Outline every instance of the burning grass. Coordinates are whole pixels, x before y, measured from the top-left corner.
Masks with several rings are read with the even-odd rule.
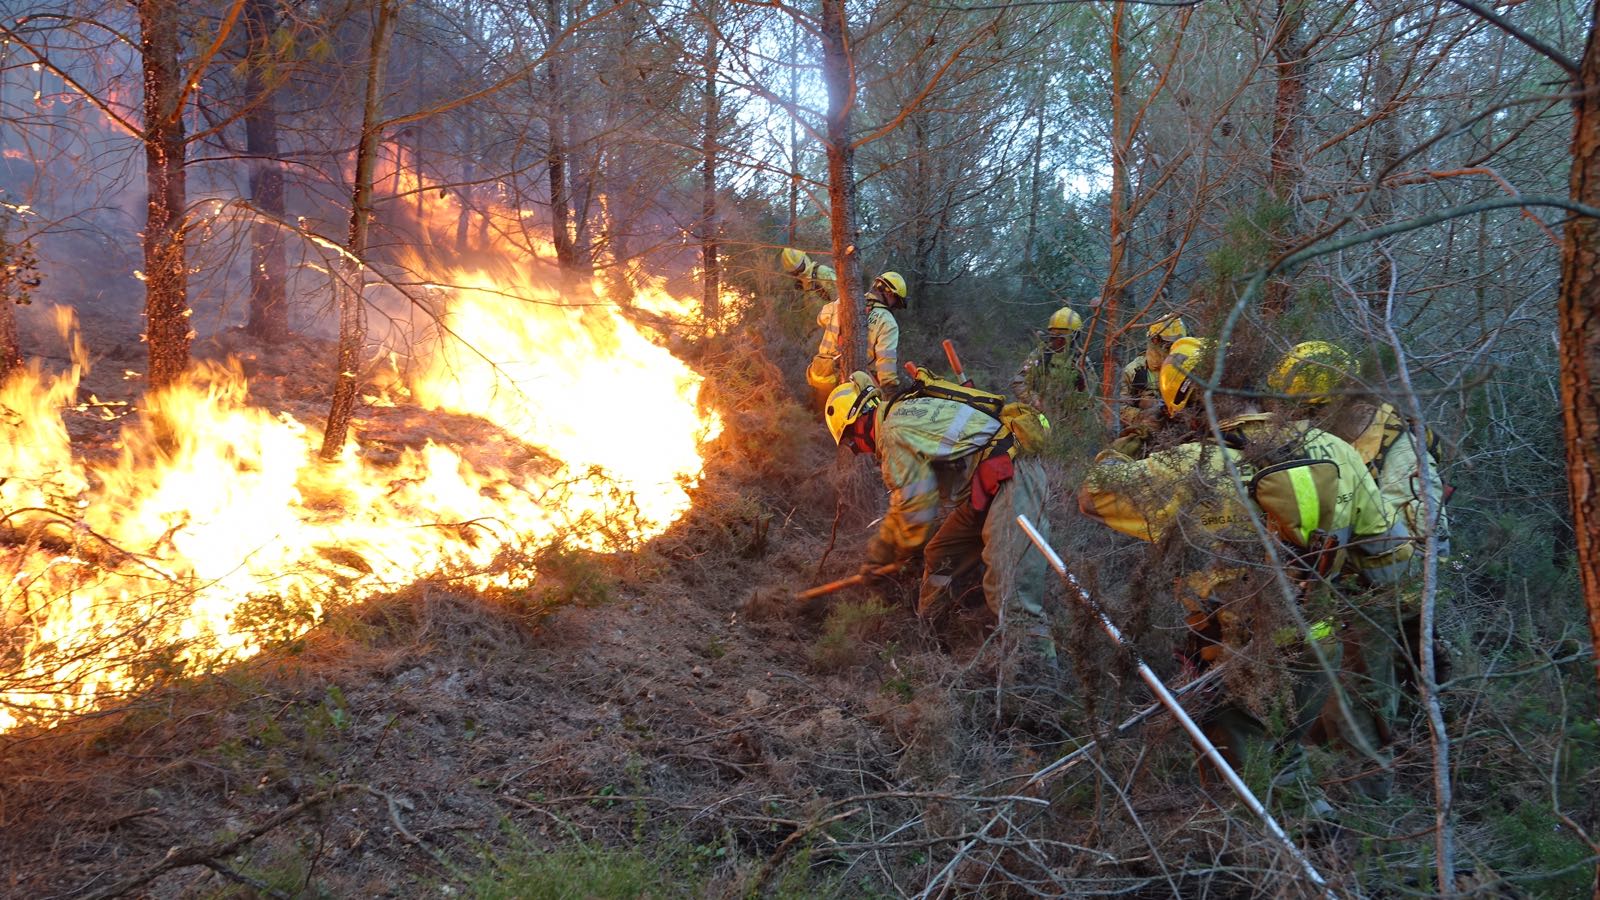
[[[320,433],[301,416],[256,405],[238,361],[201,362],[180,385],[146,396],[101,457],[90,460],[69,438],[62,413],[74,409],[88,357],[64,312],[59,323],[75,349],[73,367],[56,375],[31,367],[0,388],[0,511],[4,529],[0,551],[0,730],[49,722],[146,689],[162,680],[246,657],[319,621],[329,608],[430,577],[486,591],[527,586],[537,577],[539,562],[577,559],[570,553],[627,550],[665,529],[685,511],[702,469],[700,447],[720,430],[719,419],[697,402],[700,378],[609,307],[570,307],[504,260],[500,272],[451,273],[452,287],[432,290],[434,332],[406,350],[404,370],[370,401],[363,437],[332,463],[317,460]],[[420,425],[429,415],[452,428]]]

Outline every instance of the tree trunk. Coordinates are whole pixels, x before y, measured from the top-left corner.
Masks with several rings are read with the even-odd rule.
[[[248,0],[245,11],[249,58],[245,91],[251,107],[246,116],[246,153],[250,158],[250,189],[253,203],[260,212],[280,221],[285,217],[283,174],[279,163],[275,98],[276,85],[269,82],[267,69],[273,60],[272,39],[278,27],[277,0]],[[251,229],[251,293],[246,333],[265,342],[280,342],[289,336],[289,324],[286,291],[287,270],[282,229],[276,222],[255,222]]]
[[[4,381],[7,376],[21,367],[23,363],[13,303],[9,298],[0,295],[0,382]]]
[[[788,117],[789,158],[791,167],[788,197],[788,215],[787,246],[795,246],[797,242],[799,200],[801,177],[801,149],[798,124],[793,114]],[[789,70],[788,99],[791,106],[798,107],[798,65],[790,65]],[[794,50],[798,54],[802,32],[798,21],[794,21],[791,30]]]
[[[1042,152],[1046,127],[1045,106],[1045,79],[1041,79],[1035,99],[1034,115],[1036,120],[1035,132],[1030,150],[1031,175],[1024,252],[1024,291],[1031,291],[1038,286],[1036,251],[1038,235],[1038,221],[1043,191],[1042,184]]]
[[[866,359],[865,330],[866,312],[859,259],[853,150],[850,135],[850,118],[856,95],[844,0],[822,0],[820,25],[824,55],[823,71],[828,97],[826,148],[828,168],[832,242],[835,261],[838,295],[836,318],[839,334],[840,370],[846,375],[859,369]]]
[[[559,268],[565,277],[577,271],[578,262],[571,224],[571,205],[567,182],[568,150],[567,143],[567,112],[564,94],[564,75],[559,54],[552,52],[546,64],[546,83],[549,94],[550,113],[548,119],[548,177],[550,196],[552,239]],[[546,6],[552,40],[562,32],[561,0],[547,0]]]
[[[1560,378],[1564,410],[1568,477],[1581,591],[1587,608],[1594,650],[1591,658],[1600,681],[1600,220],[1575,215],[1566,226],[1562,258],[1562,274],[1558,308]],[[1590,28],[1577,86],[1586,92],[1576,104],[1570,187],[1572,199],[1591,206],[1600,206],[1600,2],[1592,6]]]
[[[1119,326],[1118,318],[1120,303],[1125,287],[1122,283],[1122,264],[1125,253],[1129,223],[1125,221],[1127,214],[1128,156],[1131,145],[1131,134],[1127,134],[1126,107],[1128,88],[1124,62],[1125,4],[1119,0],[1114,5],[1111,31],[1109,69],[1111,78],[1112,128],[1111,143],[1112,179],[1109,203],[1109,254],[1107,274],[1100,300],[1098,318],[1104,338],[1101,365],[1101,395],[1111,402],[1116,398],[1117,376],[1121,370],[1115,355],[1116,342],[1112,339]],[[1107,424],[1115,424],[1115,403],[1106,403]]]
[[[1272,45],[1277,72],[1269,163],[1269,191],[1274,200],[1286,210],[1272,235],[1273,256],[1280,256],[1287,252],[1297,239],[1298,230],[1294,208],[1300,146],[1300,122],[1306,95],[1306,70],[1305,47],[1300,37],[1305,11],[1304,0],[1278,0],[1278,11]],[[1290,281],[1286,278],[1273,278],[1266,286],[1263,309],[1268,316],[1279,316],[1288,309],[1290,297]]]
[[[714,0],[705,2],[706,28],[706,46],[702,62],[704,69],[703,102],[704,123],[702,149],[702,231],[703,309],[706,316],[714,321],[720,314],[720,271],[718,237],[717,170],[717,153],[720,140],[720,105],[717,81],[719,65],[718,44],[715,24],[716,6]]]
[[[156,390],[170,385],[186,371],[192,337],[186,293],[187,273],[184,248],[185,180],[185,135],[179,103],[183,95],[183,77],[178,66],[180,42],[178,0],[139,0],[140,48],[143,65],[145,126],[143,138],[147,167],[148,203],[143,243],[146,292],[146,332],[148,347],[148,386]]]
[[[360,356],[365,337],[364,266],[362,262],[366,249],[373,198],[373,176],[380,137],[379,116],[388,39],[392,23],[391,0],[376,0],[376,22],[372,31],[366,79],[361,136],[357,151],[347,249],[342,265],[342,276],[337,280],[339,299],[340,323],[335,386],[321,453],[322,459],[331,460],[338,456],[345,441],[359,388]]]
[[[1374,51],[1373,70],[1373,102],[1384,112],[1375,125],[1376,137],[1372,163],[1373,194],[1371,203],[1375,226],[1388,225],[1394,213],[1394,190],[1383,186],[1382,181],[1400,165],[1403,148],[1403,137],[1398,108],[1398,94],[1400,87],[1391,57],[1393,21],[1385,21],[1382,26],[1382,37]],[[1368,307],[1377,315],[1382,315],[1385,304],[1385,297],[1394,276],[1394,260],[1391,254],[1380,252],[1367,300]]]

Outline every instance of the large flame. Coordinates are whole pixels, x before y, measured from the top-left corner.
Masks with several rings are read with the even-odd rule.
[[[178,386],[146,397],[141,415],[123,428],[117,459],[89,461],[74,453],[61,415],[74,405],[85,359],[56,377],[31,367],[0,387],[0,731],[46,722],[138,689],[152,677],[249,656],[270,639],[292,635],[314,623],[330,601],[355,599],[441,573],[479,587],[516,586],[533,577],[522,550],[555,545],[595,550],[621,549],[661,532],[685,511],[702,468],[700,445],[719,431],[718,419],[697,404],[701,378],[590,291],[579,305],[535,280],[536,259],[480,253],[482,268],[429,266],[429,337],[411,346],[392,345],[399,375],[373,405],[405,404],[463,416],[478,438],[469,450],[431,441],[363,442],[361,429],[336,462],[319,462],[320,426],[254,406],[238,364],[201,364]]]

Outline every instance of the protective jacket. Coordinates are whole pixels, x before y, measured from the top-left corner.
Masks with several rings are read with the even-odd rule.
[[[1050,350],[1047,345],[1041,345],[1028,357],[1011,381],[1010,394],[1039,408],[1053,405],[1053,401],[1070,392],[1081,392],[1093,380],[1088,378],[1085,361],[1072,342],[1065,351],[1057,353]]]
[[[1337,476],[1321,498],[1308,494],[1299,498],[1305,522],[1285,522],[1268,512],[1269,524],[1282,534],[1298,533],[1306,539],[1296,542],[1325,574],[1338,570],[1375,584],[1398,582],[1413,550],[1406,527],[1396,524],[1358,453],[1348,443],[1305,422],[1278,423],[1265,414],[1251,414],[1222,423],[1227,443],[1198,440],[1135,459],[1115,450],[1102,451],[1079,490],[1079,505],[1085,514],[1120,532],[1154,542],[1175,526],[1194,536],[1248,535],[1250,505],[1263,508],[1235,484],[1226,470],[1231,457],[1245,486],[1257,484],[1261,476],[1295,463],[1325,461],[1334,464]],[[1258,465],[1245,460],[1245,447],[1260,457]]]
[[[877,543],[898,557],[908,556],[921,549],[933,532],[943,499],[962,504],[970,499],[974,474],[984,452],[1001,430],[1001,422],[965,404],[932,397],[915,397],[879,406],[875,412],[876,442],[883,480],[890,493],[890,507],[880,526]]]
[[[872,374],[880,388],[897,384],[898,325],[892,314],[875,293],[869,292],[867,298],[866,344],[868,357],[865,370]],[[831,380],[830,387],[839,383],[843,375],[839,370],[839,330],[837,320],[837,301],[831,301],[819,311],[818,321],[823,333],[807,379],[815,386]]]
[[[1137,420],[1141,411],[1159,406],[1161,401],[1156,373],[1151,370],[1145,354],[1141,354],[1124,366],[1121,377],[1121,400],[1123,405],[1119,411],[1119,417],[1124,425],[1131,425]]]
[[[1445,504],[1445,491],[1431,447],[1423,446],[1420,456],[1406,419],[1390,403],[1375,405],[1363,404],[1350,416],[1330,427],[1356,449],[1373,477],[1391,514],[1419,541],[1425,537],[1427,508],[1431,506],[1437,514],[1436,531],[1439,554],[1449,554],[1449,532]]]
[[[813,261],[808,261],[800,273],[795,276],[798,287],[804,292],[816,294],[826,301],[832,302],[836,295],[836,272],[830,267],[819,264]]]

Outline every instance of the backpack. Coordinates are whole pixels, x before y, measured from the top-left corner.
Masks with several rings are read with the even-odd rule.
[[[1048,444],[1050,429],[1048,419],[1030,404],[1008,400],[1002,395],[939,378],[926,368],[915,367],[913,384],[895,397],[893,402],[919,397],[930,397],[962,403],[1001,423],[1003,429],[995,435],[994,444],[1001,444],[1008,438],[1012,439],[1006,447],[1009,455],[1040,453]]]
[[[1334,461],[1310,457],[1301,435],[1267,452],[1246,482],[1247,495],[1263,515],[1274,534],[1290,549],[1301,552],[1300,562],[1323,576],[1342,566],[1343,549],[1334,527],[1339,491],[1340,469]],[[1243,436],[1235,432],[1225,435],[1226,442],[1238,449],[1244,445]]]

